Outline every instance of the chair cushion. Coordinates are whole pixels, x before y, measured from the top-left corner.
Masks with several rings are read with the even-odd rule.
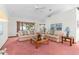
[[[18,34],[18,36],[23,36],[23,35],[22,31],[20,31],[16,34]]]

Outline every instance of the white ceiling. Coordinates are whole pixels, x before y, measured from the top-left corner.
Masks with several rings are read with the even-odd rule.
[[[41,8],[42,7],[46,7],[42,9],[36,9],[36,7],[35,9],[36,4],[7,4],[5,5],[4,5],[6,9],[6,10],[8,13],[9,17],[19,17],[29,19],[37,19],[42,20],[46,19],[48,15],[52,13],[52,16],[62,12],[65,11],[66,11],[73,8],[77,6],[78,5],[64,4],[39,4],[39,7]],[[49,9],[52,9],[50,12]]]

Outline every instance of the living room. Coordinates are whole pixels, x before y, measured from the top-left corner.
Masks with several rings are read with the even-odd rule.
[[[75,16],[78,16],[78,8],[74,7],[79,5],[63,4],[2,4],[1,6],[0,4],[0,8],[1,12],[0,13],[1,23],[4,23],[4,25],[1,25],[3,29],[1,30],[5,29],[4,30],[3,32],[2,30],[0,34],[3,34],[3,36],[4,37],[0,38],[5,40],[0,40],[1,43],[0,44],[1,45],[0,48],[4,50],[7,50],[7,54],[12,55],[36,55],[34,54],[39,55],[52,55],[56,54],[56,55],[60,54],[64,55],[62,54],[79,54],[78,47],[77,47],[79,43],[78,42],[78,36],[76,36],[76,32],[77,28],[76,29],[77,17]],[[34,44],[29,43],[29,41],[33,35],[34,38],[34,34],[35,35],[39,33],[44,35],[42,36],[46,35],[48,39],[45,41],[43,42],[49,42],[45,45],[43,44],[42,43],[40,47],[37,46],[38,45],[37,41],[36,44],[35,42],[36,46],[34,46]],[[63,40],[61,39],[62,37],[66,39],[66,38],[69,39],[68,42],[62,44]],[[22,37],[21,34],[19,37],[18,33],[22,33]],[[68,35],[68,37],[63,37],[67,35]],[[73,45],[72,38],[74,42],[74,43]],[[27,39],[25,38],[30,37]],[[38,47],[39,48],[36,48],[34,47]],[[74,49],[74,50],[72,49],[73,47]],[[63,49],[62,50],[62,51],[59,50]],[[25,31],[27,32],[24,32]],[[69,33],[66,33],[67,32]],[[76,47],[78,48],[75,48]]]

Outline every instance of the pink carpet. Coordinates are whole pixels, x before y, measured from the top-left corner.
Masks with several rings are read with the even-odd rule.
[[[69,44],[67,43],[63,43],[65,44],[53,42],[50,41],[48,45],[43,45],[38,48],[39,49],[34,48],[36,47],[29,42],[31,41],[27,41],[21,42],[17,41],[17,40],[16,36],[15,38],[9,38],[5,45],[4,45],[2,49],[7,48],[7,53],[10,55],[78,55],[79,53],[79,43],[75,44],[72,45],[74,46],[69,46]]]

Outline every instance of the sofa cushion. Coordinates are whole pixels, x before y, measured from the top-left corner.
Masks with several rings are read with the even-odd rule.
[[[64,33],[63,31],[55,31],[55,35],[61,36],[65,34]]]

